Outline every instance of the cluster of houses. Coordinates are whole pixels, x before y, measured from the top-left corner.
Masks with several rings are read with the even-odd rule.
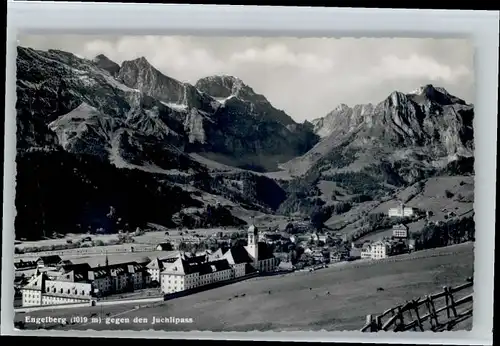
[[[219,249],[212,253],[208,252],[198,256],[189,256],[182,254],[178,257],[162,259],[157,258],[147,265],[151,278],[159,284],[163,293],[172,293],[210,284],[220,281],[229,280],[251,274],[257,271],[262,273],[274,271],[280,262],[274,255],[266,243],[259,241],[260,236],[258,230],[255,226],[251,225],[248,230],[247,239],[247,246],[235,246],[231,247],[226,250]]]
[[[415,210],[414,209],[410,207],[406,207],[404,203],[402,202],[401,201],[399,206],[394,208],[389,208],[388,212],[388,216],[391,217],[410,217],[414,215],[415,214]]]
[[[145,268],[150,259],[146,258],[136,261],[116,264],[92,267],[87,263],[81,263],[75,264],[61,258],[57,255],[41,257],[35,262],[36,266],[34,272],[30,278],[16,276],[16,280],[23,282],[20,288],[22,299],[22,307],[31,306],[52,305],[74,303],[85,303],[95,298],[117,293],[128,292],[148,287],[150,283],[150,276]],[[24,267],[17,262],[15,268]]]
[[[181,252],[166,258],[156,258],[152,260],[147,257],[137,261],[109,265],[107,258],[103,266],[91,267],[88,263],[74,264],[70,261],[63,260],[57,255],[43,256],[34,261],[20,261],[15,264],[16,273],[15,286],[22,293],[22,306],[34,306],[88,302],[100,297],[127,292],[154,286],[159,286],[164,294],[174,293],[241,277],[258,272],[262,273],[275,271],[281,261],[273,254],[270,245],[278,243],[292,243],[303,247],[305,256],[313,259],[315,263],[334,262],[356,259],[381,259],[407,251],[411,247],[407,225],[399,224],[392,228],[392,237],[373,242],[366,242],[360,245],[354,243],[347,245],[346,237],[339,234],[325,234],[293,235],[270,231],[261,233],[253,224],[248,229],[246,246],[238,245],[226,248],[220,248],[214,252],[209,251],[195,255]],[[398,207],[388,209],[389,217],[404,217],[414,215],[414,210],[402,204]],[[157,245],[158,250],[172,250],[170,243]],[[327,249],[326,243],[333,243],[337,245]],[[22,275],[31,271],[34,275]],[[195,236],[191,241],[200,241]],[[311,245],[311,240],[318,246]]]
[[[15,263],[16,273],[26,272],[29,268],[34,270],[33,275],[28,278],[18,275],[16,280],[22,295],[22,307],[88,302],[97,298],[114,294],[123,293],[158,285],[165,294],[183,291],[210,284],[242,277],[257,272],[270,272],[275,270],[279,263],[265,242],[259,242],[259,230],[253,225],[248,228],[248,245],[232,247],[224,251],[220,249],[212,253],[208,252],[200,255],[193,255],[179,252],[176,256],[163,259],[157,258],[153,260],[146,258],[136,261],[109,265],[107,258],[104,266],[91,267],[88,263],[74,264],[69,261],[64,261],[58,255],[41,257],[35,261],[20,261]]]
[[[373,242],[367,242],[362,245],[360,251],[360,259],[372,259],[377,260],[386,258],[390,256],[397,255],[409,250],[408,234],[408,227],[403,224],[393,225],[392,238],[386,238]]]
[[[368,241],[361,244],[357,244],[353,242],[349,245],[344,242],[338,246],[331,249],[327,252],[324,251],[306,249],[304,253],[312,255],[316,262],[320,262],[325,261],[325,259],[321,260],[321,255],[325,256],[328,252],[328,259],[330,263],[342,261],[360,259],[368,259],[377,260],[382,259],[408,251],[412,246],[411,242],[408,238],[409,234],[407,225],[399,224],[392,227],[392,236],[372,242],[373,241]]]

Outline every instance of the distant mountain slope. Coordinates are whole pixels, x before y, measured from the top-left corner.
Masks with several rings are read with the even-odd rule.
[[[80,150],[103,157],[117,151],[113,147],[113,141],[125,128],[129,137],[137,143],[156,142],[155,149],[167,156],[178,155],[172,152],[172,145],[185,153],[197,152],[212,159],[220,159],[222,163],[262,171],[276,168],[277,164],[307,152],[319,139],[309,127],[297,124],[285,113],[274,108],[264,96],[256,94],[251,88],[234,77],[210,77],[200,80],[197,84],[202,90],[164,75],[150,64],[144,57],[124,62],[119,66],[101,54],[92,61],[78,58],[70,53],[52,50],[47,52],[18,47],[18,121],[19,127],[18,148],[26,148],[32,146],[60,145],[73,152]],[[240,83],[238,87],[232,86],[235,93],[223,99],[208,94],[225,84],[227,80]],[[128,153],[119,152],[124,158]]]
[[[252,88],[245,84],[239,78],[231,76],[211,76],[199,79],[195,85],[197,89],[211,96],[225,104],[227,100],[235,98],[241,102],[246,103],[252,108],[252,113],[260,116],[266,119],[277,121],[286,126],[296,124],[290,116],[283,111],[275,109],[267,99],[262,95],[256,93]]]
[[[409,94],[394,92],[378,105],[358,105],[351,108],[343,104],[324,117],[313,121],[316,133],[324,138],[309,152],[282,165],[282,169],[287,170],[296,175],[305,174],[310,168],[320,166],[324,168],[358,170],[367,165],[378,162],[383,159],[392,162],[417,161],[431,169],[440,169],[451,160],[461,157],[472,157],[474,149],[473,142],[473,121],[474,113],[473,106],[451,95],[441,88],[435,88],[431,85],[427,85]]]
[[[152,223],[170,226],[242,225],[245,221],[232,217],[230,209],[242,215],[264,214],[264,220],[296,212],[321,218],[333,225],[351,224],[384,200],[394,200],[397,192],[433,177],[469,176],[474,174],[473,106],[437,87],[426,85],[409,94],[394,92],[377,105],[339,106],[324,117],[299,124],[238,78],[231,76],[208,76],[191,85],[164,75],[143,58],[123,62],[120,66],[101,54],[92,60],[78,58],[70,53],[52,50],[46,52],[19,47],[17,59],[17,126],[18,172],[16,188],[16,235],[34,239],[46,232],[80,232],[103,227],[108,230]],[[110,224],[105,212],[112,205],[123,218],[120,225]],[[221,219],[208,212],[215,204]]]
[[[101,54],[92,60],[81,59],[70,53],[55,50],[43,51],[19,47],[17,59],[17,124],[18,172],[16,188],[16,235],[36,240],[45,232],[84,232],[102,227],[109,231],[116,228],[110,226],[104,211],[113,205],[120,215],[129,215],[129,225],[143,225],[151,221],[170,226],[189,219],[189,225],[214,225],[215,220],[207,221],[205,208],[219,201],[235,203],[240,211],[247,209],[267,213],[273,212],[286,197],[280,186],[271,179],[249,173],[209,175],[203,161],[195,159],[201,155],[220,160],[224,163],[262,171],[308,150],[318,140],[311,128],[296,124],[284,112],[274,109],[264,97],[259,95],[252,99],[249,86],[245,100],[236,97],[228,102],[215,98],[193,86],[163,75],[143,58],[125,62],[120,66]],[[229,217],[223,212],[225,222],[233,222],[238,225],[245,221]]]
[[[474,161],[473,126],[474,108],[462,100],[450,94],[444,89],[426,85],[409,94],[394,92],[376,106],[360,105],[350,108],[344,105],[338,107],[324,118],[318,119],[312,122],[316,132],[324,137],[306,154],[284,164],[280,167],[296,177],[286,185],[287,198],[280,207],[280,213],[298,212],[308,214],[320,210],[326,211],[327,219],[336,211],[340,215],[350,210],[353,201],[363,201],[369,203],[387,198],[399,189],[434,176],[474,175]],[[337,216],[337,220],[342,220],[342,216]]]

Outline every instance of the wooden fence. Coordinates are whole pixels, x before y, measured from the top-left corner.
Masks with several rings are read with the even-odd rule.
[[[473,282],[472,278],[468,278],[466,283],[453,288],[449,287],[444,287],[442,292],[418,298],[387,310],[380,315],[373,317],[368,314],[365,325],[360,331],[365,332],[392,331],[438,331],[451,330],[459,323],[472,317],[473,311]]]

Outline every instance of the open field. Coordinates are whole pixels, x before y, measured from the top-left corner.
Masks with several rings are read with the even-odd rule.
[[[228,234],[238,231],[237,228],[227,228],[195,229],[187,231],[182,229],[182,231],[169,229],[147,232],[142,235],[133,237],[135,242],[117,245],[98,246],[59,250],[27,253],[14,255],[16,261],[22,260],[24,261],[35,260],[41,256],[54,255],[58,255],[63,259],[68,259],[75,263],[87,262],[91,265],[104,264],[107,255],[111,264],[141,259],[145,257],[167,257],[177,251],[159,251],[155,250],[155,246],[163,242],[178,242],[183,239],[198,239],[192,236],[198,233],[200,241],[218,232],[222,232]],[[35,247],[48,246],[58,244],[65,244],[67,239],[71,239],[75,241],[88,235],[68,234],[66,239],[54,239],[29,242],[25,242],[15,247]],[[91,235],[92,241],[105,241],[118,238],[116,234],[110,235]],[[167,230],[169,235],[164,235]],[[134,250],[132,253],[132,246]]]
[[[429,219],[432,221],[446,221],[445,217],[447,213],[452,212],[459,216],[467,216],[473,214],[474,186],[474,176],[443,176],[439,177],[429,178],[425,183],[421,191],[414,185],[400,190],[391,197],[386,197],[379,201],[366,202],[361,204],[354,205],[352,209],[347,212],[340,215],[334,215],[324,224],[335,229],[344,226],[340,232],[350,235],[358,230],[364,215],[375,213],[387,213],[389,208],[397,207],[401,200],[405,202],[407,206],[421,209],[434,213]],[[335,190],[344,193],[335,183],[331,182],[321,181],[318,185],[321,191],[323,197],[326,201],[330,200],[331,193]],[[377,239],[389,233],[389,230],[381,230],[366,236],[362,239]],[[410,232],[416,232],[422,229],[423,223],[415,223],[409,224]],[[337,198],[339,200],[344,200],[352,196],[345,195]]]
[[[143,244],[127,243],[125,244],[114,245],[98,246],[93,246],[81,247],[69,249],[53,250],[45,251],[29,252],[18,254],[14,254],[14,259],[23,258],[37,258],[41,256],[54,255],[65,256],[69,256],[73,257],[77,256],[98,255],[108,253],[108,254],[117,253],[132,252],[132,246],[135,252],[147,252],[154,251],[156,247],[151,245]]]
[[[141,252],[109,253],[107,254],[110,265],[111,264],[123,263],[131,261],[137,261],[147,257],[151,259],[157,257],[164,258],[169,257],[179,252],[173,251],[150,251],[146,252]],[[64,260],[69,260],[75,264],[80,263],[87,263],[91,266],[104,265],[106,257],[106,254],[104,252],[100,253],[83,255],[80,254],[66,255],[59,256]],[[17,262],[20,258],[25,261],[32,260],[36,260],[37,256],[26,256],[22,257],[15,257]]]
[[[122,313],[119,317],[151,317],[156,316],[193,317],[194,324],[142,325],[133,324],[78,326],[70,327],[77,329],[123,329],[136,330],[140,329],[236,331],[256,330],[358,330],[364,325],[366,314],[377,314],[406,300],[440,291],[444,285],[454,286],[463,283],[466,277],[473,275],[473,244],[467,243],[438,249],[426,250],[399,256],[380,261],[358,261],[334,265],[316,272],[297,272],[292,274],[257,278],[165,302],[159,303],[151,307],[129,311],[123,306],[106,308],[107,313],[114,314]],[[54,310],[54,314],[77,315],[100,311],[99,307],[90,307],[58,312]],[[35,317],[48,315],[47,311],[30,314]],[[383,287],[385,291],[377,292],[377,287]],[[19,319],[23,319],[22,315],[15,315]]]
[[[156,245],[159,243],[167,241],[178,241],[184,238],[190,238],[195,234],[199,234],[201,238],[207,237],[217,232],[221,231],[225,233],[237,232],[237,228],[233,227],[221,228],[198,229],[186,230],[169,229],[158,225],[150,224],[150,228],[162,229],[160,230],[150,231],[138,236],[132,235],[134,242],[115,246],[125,246],[129,248],[132,246],[139,248],[141,244],[146,245]],[[65,238],[55,239],[48,239],[36,241],[24,241],[19,244],[14,245],[21,249],[28,247],[47,247],[53,245],[66,245],[68,240],[75,242],[81,240],[86,237],[90,237],[94,242],[99,241],[106,242],[111,240],[116,241],[118,240],[118,234],[97,234],[93,235],[83,234],[67,234]],[[164,234],[168,231],[168,235]]]
[[[474,191],[474,176],[448,176],[444,177],[439,177],[429,178],[426,182],[423,190],[412,197],[417,192],[413,187],[409,187],[399,192],[395,197],[401,200],[404,200],[408,206],[430,211],[434,214],[430,219],[432,221],[444,221],[444,215],[448,212],[453,212],[458,215],[473,209]],[[399,204],[396,199],[394,199],[381,204],[371,212],[387,212],[388,208],[395,207]]]
[[[139,261],[147,257],[150,259],[156,258],[154,257],[164,258],[172,256],[172,254],[177,253],[172,251],[152,251],[150,252],[131,253],[115,254],[108,254],[108,259],[110,264],[115,264],[128,262],[133,261]],[[95,266],[99,265],[103,266],[105,263],[106,255],[92,255],[94,256],[89,256],[73,258],[62,258],[71,260],[74,264],[83,263],[87,263],[91,266]]]
[[[22,249],[28,247],[45,247],[55,245],[66,245],[68,239],[74,242],[82,240],[84,238],[90,236],[87,234],[77,234],[67,233],[64,238],[52,239],[47,239],[35,241],[24,241],[19,244],[14,245],[18,248]],[[90,235],[91,239],[96,241],[100,240],[104,242],[112,240],[117,240],[117,234],[106,234],[104,235]]]
[[[200,235],[200,241],[219,231],[229,234],[236,231],[236,229],[217,229],[196,229],[188,231],[168,230],[169,235],[165,235],[165,230],[147,232],[139,236],[133,236],[134,243],[128,243],[116,245],[96,246],[67,249],[19,254],[14,255],[16,260],[32,260],[39,257],[53,254],[61,256],[64,259],[74,259],[77,257],[85,258],[102,256],[104,259],[106,252],[110,257],[117,257],[130,256],[134,257],[155,256],[163,252],[154,250],[159,243],[166,242],[178,242],[183,239],[197,239],[192,236],[196,233]],[[58,244],[66,244],[66,239],[71,239],[75,241],[87,236],[86,234],[68,234],[65,239],[53,239],[37,241],[24,242],[15,246],[20,248],[33,247],[47,247]],[[118,234],[111,234],[109,235],[91,235],[92,241],[101,241],[118,240]],[[131,252],[134,247],[134,253]]]
[[[368,234],[358,239],[357,242],[361,243],[369,240],[370,241],[375,241],[380,240],[385,237],[391,237],[393,233],[393,229],[391,228],[387,228],[389,229],[384,229],[375,231]],[[418,220],[418,221],[410,223],[406,225],[408,228],[410,234],[412,233],[421,231],[425,225],[425,221],[423,220]]]

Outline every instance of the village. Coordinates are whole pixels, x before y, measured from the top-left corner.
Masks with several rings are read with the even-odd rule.
[[[412,251],[414,246],[407,226],[403,224],[393,225],[391,235],[374,241],[357,242],[351,241],[341,232],[319,231],[311,229],[307,220],[293,223],[293,231],[289,223],[284,230],[269,228],[263,231],[251,223],[247,230],[229,234],[220,230],[206,237],[184,236],[173,241],[169,234],[174,231],[164,231],[164,241],[155,246],[155,257],[144,256],[136,259],[110,264],[107,253],[103,263],[75,263],[70,259],[63,259],[57,254],[44,254],[33,260],[20,259],[15,264],[16,275],[14,283],[19,304],[23,307],[87,303],[91,304],[104,299],[125,299],[129,296],[144,297],[172,295],[181,292],[189,293],[218,284],[228,284],[258,275],[284,274],[298,270],[314,271],[342,261],[367,260],[378,260]],[[413,209],[402,205],[388,209],[388,217],[395,218],[413,215]],[[138,244],[130,248],[126,251],[141,253]],[[86,241],[91,240],[89,236],[84,236]]]

